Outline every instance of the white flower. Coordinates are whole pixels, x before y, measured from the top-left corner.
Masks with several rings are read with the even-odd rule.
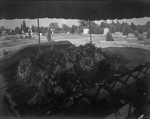
[[[60,65],[56,65],[55,70],[53,72],[54,74],[62,72],[61,71],[61,66]]]
[[[98,62],[103,61],[105,58],[102,54],[98,53],[95,53],[95,61]]]
[[[66,70],[71,69],[73,67],[73,63],[67,62],[66,65]]]
[[[55,85],[54,90],[55,95],[63,94],[64,92],[62,88],[57,86],[56,87]]]
[[[86,71],[90,71],[94,66],[94,62],[92,58],[88,57],[85,57],[81,59],[80,62],[81,69],[82,69]]]
[[[31,58],[24,58],[26,59],[22,59],[19,64],[18,67],[17,72],[17,76],[18,74],[19,79],[23,81],[24,79],[24,81],[28,80],[29,76],[30,77],[32,70],[32,63],[30,59]]]

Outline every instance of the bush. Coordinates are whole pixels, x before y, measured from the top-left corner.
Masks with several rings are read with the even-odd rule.
[[[4,41],[3,43],[4,47],[5,45],[9,45],[9,43]]]
[[[21,34],[20,39],[23,39],[23,36]]]
[[[15,35],[16,34],[14,30],[13,30],[9,32],[8,35]]]
[[[32,36],[31,37],[31,32],[28,32],[29,38],[30,40]]]
[[[109,31],[106,35],[106,41],[114,41],[114,40],[111,33]]]
[[[142,27],[139,27],[138,29],[138,33],[141,34],[143,34],[143,30]]]
[[[104,32],[105,31],[101,28],[98,28],[97,30],[97,34],[103,34]]]
[[[135,37],[138,37],[138,31],[135,31],[134,33]]]
[[[52,40],[51,37],[51,31],[49,29],[47,32],[47,41],[51,41]]]
[[[8,51],[4,50],[3,51],[3,55],[8,55]]]
[[[140,36],[138,36],[138,40],[144,40],[144,37]]]
[[[150,28],[147,33],[147,38],[150,38]]]
[[[27,39],[30,37],[26,36],[24,37]]]
[[[42,36],[46,36],[46,33],[42,33]]]
[[[131,29],[129,25],[127,24],[125,24],[123,28],[122,33],[124,35],[128,35],[130,33]]]
[[[115,26],[111,25],[109,30],[111,33],[115,33],[116,31],[116,30]]]

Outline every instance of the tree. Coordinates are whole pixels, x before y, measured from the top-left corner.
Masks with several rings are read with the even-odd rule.
[[[52,40],[51,37],[51,30],[50,27],[47,31],[47,41],[51,41]]]
[[[139,26],[138,28],[138,32],[139,34],[143,34],[143,31],[142,26]]]
[[[76,25],[72,25],[71,30],[70,29],[71,34],[74,34],[77,30],[77,26]]]
[[[21,24],[21,30],[24,30],[22,31],[27,32],[26,22],[24,20]]]
[[[32,25],[31,28],[32,32],[37,32],[37,26]]]
[[[15,35],[15,33],[16,35],[15,30],[14,31],[13,29],[9,31],[8,35]]]
[[[147,33],[147,38],[150,38],[150,28]]]
[[[21,30],[23,30],[23,24],[21,22]]]
[[[130,26],[126,23],[125,22],[122,32],[123,35],[128,35],[129,34],[131,30]]]
[[[49,28],[55,30],[53,31],[58,31],[60,29],[58,23],[51,23],[49,26]]]
[[[21,34],[22,32],[21,33],[21,28],[17,27],[15,27],[15,33],[17,34]]]
[[[58,24],[59,23],[51,23],[49,26],[50,29],[53,29],[53,32],[56,33],[60,33],[60,28]]]
[[[62,26],[62,30],[66,32],[69,32],[70,31],[70,27],[68,25],[64,24]]]
[[[97,28],[97,34],[103,34],[104,33],[104,29],[102,27],[101,29],[99,25]]]
[[[117,27],[116,26],[116,24],[113,20],[112,23],[111,23],[107,25],[109,29],[111,26]]]
[[[89,25],[89,21],[83,20],[79,20],[79,26],[82,30],[84,27],[88,27]]]
[[[122,32],[122,28],[121,30],[122,25],[123,24],[119,23],[118,19],[117,21],[116,26],[116,32]]]
[[[28,25],[26,28],[26,31],[27,33],[30,28]]]
[[[116,31],[116,29],[114,25],[111,25],[109,29],[109,30],[111,33],[115,33]]]
[[[148,21],[145,25],[145,31],[147,32],[150,28],[150,21]]]
[[[103,28],[100,28],[100,26],[94,22],[92,22],[94,21],[90,22],[90,26],[91,34],[103,34],[104,30],[103,32]]]
[[[106,28],[107,26],[106,22],[104,22],[102,21],[100,25],[100,28]]]
[[[91,34],[97,34],[98,25],[94,22],[90,22],[90,30]]]
[[[135,37],[138,37],[139,33],[138,35],[138,31],[134,31],[133,34],[134,32]]]
[[[0,35],[1,35],[3,30],[6,30],[4,26],[0,26]]]
[[[130,24],[131,29],[135,31],[136,30],[136,26],[132,21],[131,26]]]
[[[114,25],[116,25],[114,21],[112,20],[111,26],[112,25],[116,26]]]
[[[5,33],[9,33],[11,30],[8,28],[3,29],[7,32]]]
[[[48,27],[44,27],[42,26],[38,29],[40,29],[40,33],[46,33],[48,29],[46,28]]]
[[[106,41],[114,41],[114,40],[111,33],[109,31],[106,35]]]
[[[121,25],[120,30],[122,32],[125,24],[124,21]]]

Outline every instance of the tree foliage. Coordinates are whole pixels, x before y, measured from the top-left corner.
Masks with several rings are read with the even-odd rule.
[[[148,21],[145,25],[145,30],[147,33],[150,28],[150,21]]]
[[[131,26],[130,24],[131,29],[135,31],[136,30],[136,26],[132,21]]]
[[[150,38],[150,28],[147,33],[147,38]]]
[[[5,27],[4,26],[0,26],[0,35],[1,35],[3,30],[5,30]]]
[[[122,33],[125,23],[124,21],[121,25],[121,28],[120,29]]]
[[[28,29],[27,30],[26,23],[24,20],[21,24],[21,30],[25,32],[26,33]]]
[[[118,19],[117,21],[116,26],[116,32],[122,32],[122,28],[121,30],[122,25],[123,24],[119,23]]]
[[[103,29],[97,24],[93,21],[91,21],[90,24],[90,30],[91,34],[102,34],[103,33]],[[81,20],[79,22],[79,29],[89,28],[89,21]]]
[[[89,25],[89,21],[83,20],[79,20],[79,27],[82,28],[90,26]]]
[[[116,29],[114,25],[111,25],[109,29],[109,30],[111,33],[115,33],[116,31]]]
[[[76,25],[72,25],[71,30],[70,29],[71,34],[73,34],[77,32],[77,26]]]
[[[106,35],[106,41],[114,41],[114,40],[111,33],[109,31]]]
[[[100,25],[100,28],[107,28],[107,23],[102,21]]]
[[[98,25],[94,22],[90,22],[91,34],[97,34]]]
[[[97,34],[103,34],[104,33],[104,29],[103,29],[99,27],[97,29]]]
[[[143,34],[143,30],[142,26],[139,26],[138,28],[138,32],[139,34]]]
[[[116,26],[116,24],[113,20],[111,24],[111,25]]]
[[[101,29],[100,26],[94,22],[90,22],[91,34],[103,34],[104,31],[102,27]]]
[[[126,23],[125,22],[122,32],[123,35],[128,35],[131,31],[131,30],[130,26]]]
[[[21,34],[22,32],[21,33],[21,28],[17,27],[15,27],[15,33],[17,34]]]
[[[37,26],[32,25],[31,28],[32,32],[37,32],[37,28],[38,30]]]
[[[52,40],[51,37],[51,30],[50,27],[47,31],[47,41],[51,41]]]
[[[62,30],[66,32],[69,32],[70,31],[70,27],[68,25],[64,24],[62,26]]]
[[[139,34],[138,31],[134,31],[135,38],[136,36],[137,38]]]
[[[55,31],[59,30],[60,29],[58,23],[50,23],[49,28],[54,30]]]

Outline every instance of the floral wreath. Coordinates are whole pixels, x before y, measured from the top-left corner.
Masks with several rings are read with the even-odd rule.
[[[80,63],[80,66],[82,70],[86,71],[90,71],[94,66],[94,62],[92,58],[88,57],[85,57],[81,59],[79,63]]]
[[[33,69],[33,65],[31,59],[27,57],[27,58],[22,59],[19,63],[18,66],[17,70],[17,74],[19,81],[18,79],[19,83],[24,83],[28,81],[31,75],[32,69]]]

